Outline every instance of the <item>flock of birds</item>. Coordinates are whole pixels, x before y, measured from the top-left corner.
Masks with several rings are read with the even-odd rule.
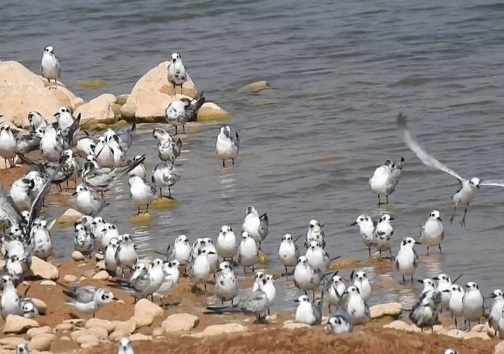
[[[265,322],[276,297],[275,278],[271,275],[254,269],[260,263],[262,243],[268,235],[269,220],[266,213],[260,214],[254,206],[247,207],[239,238],[229,225],[222,226],[216,238],[198,238],[191,244],[187,236],[181,235],[166,249],[165,259],[154,258],[147,264],[140,262],[133,238],[127,233],[121,234],[116,226],[99,215],[109,204],[106,195],[123,176],[128,176],[130,196],[140,215],[142,205],[147,213],[159,190],[159,196],[171,198],[171,188],[180,177],[173,163],[181,153],[182,141],[159,127],[151,132],[157,143],[159,161],[148,180],[144,154],[125,160],[135,136],[136,125],[117,131],[108,128],[99,138],[86,132],[78,137],[80,116],[74,117],[68,107],[62,107],[55,115],[55,123],[49,123],[40,113],[33,111],[28,114],[30,125],[29,132],[20,132],[6,124],[0,125],[0,155],[13,167],[17,158],[32,170],[12,184],[9,194],[0,186],[0,222],[4,229],[1,241],[6,263],[0,271],[2,285],[1,314],[4,320],[10,313],[33,318],[38,315],[37,307],[26,294],[19,296],[16,287],[28,277],[32,255],[47,260],[52,254],[51,230],[54,220],[43,219],[41,211],[53,183],[62,189],[62,183],[74,182],[75,208],[84,214],[75,224],[74,249],[89,257],[96,252],[103,253],[106,270],[117,279],[109,287],[124,289],[137,299],[144,298],[158,299],[165,306],[164,299],[176,286],[180,276],[188,276],[194,293],[206,295],[209,279],[214,276],[213,294],[222,303],[207,307],[206,313],[221,314],[235,311],[254,315],[257,322]],[[373,290],[365,271],[352,272],[347,280],[331,270],[331,262],[340,257],[330,257],[326,249],[324,226],[314,219],[309,222],[307,232],[295,238],[289,234],[283,235],[278,250],[278,257],[285,270],[281,277],[291,277],[295,285],[302,293],[296,301],[295,322],[320,326],[325,304],[329,310],[326,330],[336,334],[352,332],[354,326],[367,323],[371,318],[368,302]],[[467,282],[465,289],[443,273],[434,278],[419,280],[424,287],[408,318],[421,329],[434,327],[441,311],[451,312],[456,328],[461,318],[466,326],[480,321],[484,311],[484,298],[476,282]],[[408,276],[413,284],[419,258],[414,248],[418,244],[440,248],[444,237],[443,224],[438,210],[433,210],[421,230],[418,241],[411,237],[402,238],[398,253],[393,259],[394,266],[405,284]],[[396,125],[402,130],[405,143],[425,165],[439,169],[457,178],[461,187],[453,197],[454,205],[453,220],[457,207],[464,207],[463,227],[468,207],[480,186],[504,186],[504,181],[465,179],[430,155],[410,136],[405,115],[399,114]],[[361,238],[371,258],[371,249],[392,254],[394,239],[393,217],[386,213],[376,220],[362,213],[352,225],[358,225]],[[70,299],[65,303],[80,312],[95,314],[100,308],[116,299],[109,288],[78,285],[62,290]],[[370,190],[377,195],[379,205],[383,195],[387,200],[397,187],[406,162],[402,157],[399,162],[387,161],[376,169],[369,181]],[[185,98],[174,100],[166,108],[166,121],[185,132],[185,123],[194,120],[205,99],[202,95],[194,102]],[[230,126],[222,125],[216,140],[216,152],[224,167],[229,159],[233,165],[240,149],[239,133],[232,134]],[[489,323],[504,339],[504,294],[498,289],[491,294],[495,299],[490,312]],[[42,77],[55,81],[55,90],[62,71],[51,46],[44,48],[42,63]],[[173,53],[168,68],[167,79],[175,88],[187,81],[187,72],[179,54]],[[253,287],[244,291],[240,289],[235,271],[236,266],[254,272]],[[125,337],[119,342],[119,353],[134,353],[129,338]],[[40,160],[29,159],[26,154],[36,150],[40,151]],[[28,348],[19,345],[17,353],[28,353]],[[296,242],[304,235],[304,244],[300,248]],[[444,353],[457,353],[452,348]],[[168,196],[162,193],[168,187]]]

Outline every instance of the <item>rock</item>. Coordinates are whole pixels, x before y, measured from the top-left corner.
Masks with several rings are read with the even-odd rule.
[[[129,94],[121,94],[116,97],[117,99],[116,103],[122,106],[123,105],[125,104],[129,96]]]
[[[2,347],[2,349],[15,349],[17,345],[26,343],[26,340],[20,337],[7,337],[0,339],[0,347]]]
[[[67,319],[62,321],[62,323],[66,323],[71,324],[76,326],[80,326],[84,324],[86,321],[86,320],[78,318],[76,319]]]
[[[72,102],[78,98],[70,91],[64,86],[63,86],[58,83],[58,88],[55,90],[51,89],[51,93],[57,98],[61,106],[71,107],[73,110],[72,106]],[[48,88],[48,84],[44,85]],[[48,83],[47,81],[44,81],[44,83]]]
[[[142,316],[146,314],[150,314],[154,317],[161,316],[165,315],[163,309],[159,306],[146,299],[140,299],[135,305],[134,312],[135,316]]]
[[[74,117],[81,113],[81,126],[86,129],[93,124],[99,123],[110,124],[116,121],[114,113],[112,109],[112,105],[116,103],[117,99],[114,95],[110,94],[103,94],[82,105],[74,112]]]
[[[375,319],[387,316],[393,317],[396,318],[400,316],[403,310],[402,304],[396,302],[392,302],[390,303],[381,304],[375,305],[370,307],[371,319]]]
[[[490,326],[488,320],[485,324],[485,330],[484,330],[490,338],[493,338],[499,334]]]
[[[62,323],[55,326],[55,331],[69,331],[73,330],[74,326],[73,324],[67,323]]]
[[[36,336],[42,334],[48,334],[52,333],[52,329],[48,326],[44,326],[42,327],[36,328],[32,328],[27,331],[27,336],[30,340],[31,339]]]
[[[398,320],[397,320],[383,326],[383,328],[393,329],[402,330],[410,330],[410,326],[406,323],[402,321]]]
[[[283,323],[283,329],[287,329],[289,330],[303,328],[309,328],[310,326],[306,324],[302,323],[298,323],[291,320],[288,320]]]
[[[79,251],[75,251],[73,252],[72,252],[71,256],[74,261],[83,261],[85,260],[85,256],[80,252]]]
[[[105,262],[106,261],[102,260],[98,262],[97,263],[96,265],[99,270],[104,270],[106,269]]]
[[[161,327],[162,327],[165,333],[181,332],[188,331],[196,327],[199,322],[199,318],[193,315],[185,313],[179,314],[173,314],[169,316],[161,323]]]
[[[238,323],[226,323],[228,324],[212,325],[208,327],[202,332],[196,333],[190,336],[193,337],[199,338],[213,336],[217,335],[235,333],[239,333],[248,331],[248,327],[242,325]]]
[[[13,315],[8,315],[5,321],[5,324],[3,328],[3,333],[7,334],[12,333],[16,334],[20,334],[24,333],[31,328],[35,328],[39,326],[38,322],[32,319],[25,318],[21,316]]]
[[[165,332],[163,328],[159,327],[157,327],[152,330],[152,336],[156,337],[163,336]]]
[[[80,344],[92,342],[97,342],[99,341],[97,337],[89,333],[78,336],[75,340],[78,344]]]
[[[67,336],[62,336],[61,335],[60,340],[67,341],[71,341],[71,338]]]
[[[466,334],[466,332],[457,329],[453,329],[446,332],[445,335],[448,336],[455,338],[464,338]]]
[[[103,270],[95,274],[92,278],[95,280],[107,280],[109,277],[109,275],[107,271]]]
[[[84,215],[78,211],[71,208],[69,208],[57,219],[58,224],[73,224]]]
[[[97,326],[92,327],[88,328],[88,332],[96,337],[101,340],[107,340],[109,334],[106,328]]]
[[[70,336],[73,341],[77,341],[77,340],[80,336],[89,335],[89,332],[86,330],[76,330],[70,334]]]
[[[152,340],[152,336],[145,335],[140,333],[136,333],[130,336],[130,338],[131,341],[139,341]]]
[[[212,102],[205,102],[198,112],[197,115],[197,122],[220,121],[225,121],[231,119],[231,114],[214,103]]]
[[[486,324],[480,324],[473,326],[470,330],[470,332],[486,332],[485,325]]]
[[[61,106],[69,100],[69,91],[59,84],[56,90],[46,88],[44,82],[48,82],[40,76],[35,74],[16,61],[2,61],[0,64],[0,96],[2,99],[0,102],[0,111],[4,115],[3,119],[7,121],[12,122],[18,127],[22,127],[26,128],[29,126],[28,115],[29,111],[37,111],[43,115],[50,123],[54,122],[54,115]],[[71,96],[76,97],[72,94]]]
[[[56,336],[53,334],[41,334],[32,338],[28,346],[30,350],[46,351],[50,350],[51,344],[52,341],[56,339]]]
[[[85,102],[82,98],[78,97],[76,99],[72,100],[71,105],[73,111],[74,111],[85,103]]]
[[[44,315],[47,313],[47,304],[43,301],[39,299],[35,298],[30,298],[34,303],[36,305],[39,312],[39,314]]]
[[[55,286],[56,284],[57,283],[51,280],[45,280],[40,282],[40,285],[45,286]]]
[[[490,340],[490,338],[486,333],[482,332],[469,332],[468,334],[467,332],[464,338],[465,340],[475,338],[479,338],[485,340]]]
[[[129,320],[135,322],[136,326],[136,329],[150,326],[153,322],[154,321],[154,317],[149,313],[144,314],[146,315],[135,315]]]
[[[73,275],[68,274],[66,275],[65,275],[63,279],[65,281],[63,282],[70,283],[75,283],[77,281],[77,277]]]
[[[156,67],[148,71],[145,75],[140,78],[133,88],[131,93],[127,98],[125,103],[121,108],[121,115],[126,119],[131,119],[136,118],[142,120],[146,118],[164,118],[164,112],[173,96],[174,92],[173,87],[167,80],[167,76],[169,61],[161,63]],[[197,97],[197,92],[190,77],[188,79],[182,87],[181,93],[192,98]],[[180,86],[175,90],[180,94]]]
[[[259,92],[263,90],[271,88],[268,82],[264,80],[260,81],[254,82],[242,87],[237,91],[240,93],[252,93]]]
[[[104,254],[100,252],[96,252],[98,253],[95,253],[95,259],[98,261],[104,260]]]
[[[86,342],[81,344],[80,347],[83,349],[90,348],[96,346],[100,344],[98,341],[94,342],[96,341],[92,341],[90,342]]]
[[[58,268],[55,266],[35,256],[32,256],[32,262],[30,270],[32,271],[33,275],[38,276],[44,279],[53,280],[58,280],[59,276]]]
[[[504,354],[504,341],[501,341],[501,342],[496,345],[495,345],[494,349],[493,354]]]
[[[91,318],[86,322],[85,327],[86,328],[98,327],[102,327],[106,329],[109,334],[113,332],[115,329],[115,325],[113,322],[106,320],[95,318]]]
[[[133,321],[112,321],[113,324],[115,329],[114,332],[121,332],[129,334],[133,333],[136,329],[136,323]]]
[[[109,340],[114,342],[118,342],[123,336],[127,336],[131,334],[130,333],[126,331],[122,330],[117,330],[115,331],[109,335]]]

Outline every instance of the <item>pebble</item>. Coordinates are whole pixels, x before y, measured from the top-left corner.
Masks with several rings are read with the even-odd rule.
[[[80,336],[89,335],[88,331],[84,330],[78,330],[71,333],[70,336],[73,341],[77,341],[77,340]]]
[[[57,221],[60,224],[72,224],[83,216],[83,214],[78,211],[71,208],[69,208],[61,215]]]
[[[31,350],[46,351],[50,349],[51,345],[51,342],[57,337],[53,334],[41,334],[32,338],[32,339],[28,345],[29,349]]]
[[[3,333],[8,334],[10,333],[21,334],[32,328],[39,327],[38,321],[31,319],[25,318],[21,316],[13,315],[8,315],[5,322],[3,329]]]
[[[90,348],[96,346],[100,344],[98,341],[94,341],[92,342],[87,342],[81,343],[80,347],[83,349]]]
[[[380,318],[386,316],[388,316],[396,318],[402,314],[403,308],[402,304],[396,302],[392,302],[390,303],[380,304],[372,306],[370,308],[371,319],[375,319]]]
[[[73,275],[68,274],[64,276],[63,280],[67,283],[75,283],[77,281],[77,277]]]
[[[61,340],[66,341],[71,341],[71,338],[67,336],[63,336],[59,339]]]
[[[98,262],[97,263],[96,265],[99,270],[104,270],[106,269],[105,262],[106,261],[102,260]]]
[[[45,280],[40,282],[40,285],[45,286],[55,286],[56,284],[57,283],[51,280]]]
[[[73,252],[72,252],[71,256],[74,261],[83,261],[85,260],[85,256],[80,252],[79,251],[75,251]]]
[[[161,316],[165,315],[163,309],[159,306],[146,299],[141,299],[135,304],[134,315],[137,316],[143,316],[146,314],[150,314],[154,317]]]
[[[47,304],[43,301],[39,299],[35,298],[31,298],[31,299],[35,304],[36,305],[40,315],[45,315],[47,312]]]
[[[146,314],[141,316],[137,315],[135,315],[129,319],[134,322],[135,322],[136,326],[136,329],[150,326],[153,322],[154,321],[154,317],[150,313],[146,313]]]
[[[383,326],[383,328],[393,329],[400,330],[410,330],[410,326],[406,323],[402,321],[398,320],[397,320]]]
[[[43,327],[36,328],[32,328],[27,331],[27,336],[30,340],[31,339],[36,336],[42,334],[48,334],[52,333],[52,331],[51,327],[47,326],[43,326]]]
[[[109,275],[107,271],[103,270],[95,274],[93,277],[94,280],[107,280],[109,277]]]
[[[21,344],[26,343],[26,340],[22,338],[18,337],[7,337],[0,339],[0,345],[2,348],[3,349],[15,349],[18,344]]]
[[[86,323],[84,327],[88,329],[94,327],[102,327],[106,329],[109,335],[111,333],[115,330],[115,325],[113,322],[106,320],[95,318],[90,318]]]
[[[70,323],[63,323],[56,325],[54,329],[56,332],[59,331],[69,331],[73,329],[74,327],[74,325]]]
[[[109,340],[114,342],[118,342],[123,336],[127,336],[131,334],[127,331],[123,330],[116,330],[111,334],[109,336]]]
[[[95,255],[95,259],[98,261],[104,260],[104,254],[100,252],[97,252]]]
[[[163,336],[164,332],[164,329],[160,327],[157,327],[152,330],[152,335],[155,337]]]
[[[97,337],[93,335],[88,332],[88,333],[83,334],[78,336],[74,341],[78,343],[79,344],[94,342],[98,342],[99,341]]]
[[[283,329],[287,329],[290,330],[302,328],[310,328],[310,325],[302,323],[298,323],[291,320],[288,320],[283,323]]]
[[[33,274],[47,280],[57,280],[59,277],[59,272],[57,267],[35,256],[32,256],[32,262],[30,270],[31,270]]]
[[[131,341],[139,341],[152,340],[152,336],[146,335],[140,333],[136,333],[130,336],[130,338]]]
[[[196,327],[199,322],[199,318],[193,315],[185,313],[179,314],[173,314],[169,316],[161,323],[161,327],[162,327],[165,333],[181,332],[188,331]]]
[[[496,345],[495,345],[493,354],[504,354],[504,341],[501,341],[501,342]]]
[[[248,331],[248,327],[238,323],[226,323],[228,324],[212,325],[203,330],[205,331],[189,335],[192,337],[200,338],[218,335],[224,334],[235,333],[239,333]]]
[[[98,326],[94,326],[87,329],[89,333],[95,336],[99,339],[101,340],[105,340],[109,338],[108,337],[109,334],[106,328]]]
[[[136,323],[133,321],[113,321],[114,328],[115,328],[114,332],[120,331],[125,333],[129,334],[133,333],[136,329]]]
[[[482,332],[470,332],[465,334],[464,339],[480,338],[481,339],[486,340],[490,340],[490,337],[486,334],[488,333]]]
[[[62,323],[67,323],[78,326],[83,325],[86,321],[83,319],[77,318],[79,319],[71,319],[63,320]]]

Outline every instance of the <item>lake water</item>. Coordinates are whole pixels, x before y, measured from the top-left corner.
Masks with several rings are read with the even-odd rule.
[[[502,275],[504,189],[484,186],[468,211],[467,228],[447,224],[452,208],[451,197],[459,186],[454,178],[423,165],[403,144],[395,127],[395,117],[400,110],[409,116],[411,132],[430,152],[466,177],[504,178],[503,155],[504,23],[504,4],[493,1],[354,1],[350,2],[252,1],[224,0],[182,2],[162,1],[90,1],[61,5],[61,1],[22,1],[0,1],[0,60],[15,59],[38,73],[43,47],[53,45],[63,69],[62,81],[78,95],[88,100],[102,93],[128,94],[139,77],[175,52],[180,53],[199,91],[235,115],[229,124],[240,132],[242,146],[236,166],[223,169],[215,156],[214,146],[219,125],[205,125],[201,133],[188,136],[182,157],[177,161],[182,178],[173,189],[173,196],[182,202],[180,206],[169,210],[153,210],[154,221],[145,226],[133,226],[124,221],[133,214],[125,180],[110,194],[114,205],[103,212],[105,218],[117,223],[120,232],[134,234],[143,255],[149,255],[153,249],[163,249],[179,234],[187,234],[192,242],[197,237],[216,237],[222,224],[230,224],[239,233],[247,205],[253,205],[270,217],[270,232],[262,247],[271,261],[267,270],[280,271],[276,252],[282,235],[304,233],[311,218],[325,222],[329,255],[364,258],[368,256],[355,227],[349,226],[361,212],[376,216],[388,210],[395,218],[395,254],[402,236],[417,236],[431,209],[439,209],[445,221],[444,256],[432,255],[420,264],[417,277],[434,276],[444,271],[453,277],[465,273],[460,282],[477,281],[486,297],[494,289],[504,286]],[[388,206],[377,207],[377,198],[369,190],[367,180],[379,164],[405,156],[406,170]],[[150,126],[142,126],[128,156],[146,153],[148,168],[158,163]],[[420,283],[413,288],[398,285],[388,290],[376,289],[371,303],[392,299],[411,305],[420,289]],[[388,263],[380,262],[364,267],[375,284],[389,278],[400,280]],[[55,231],[57,253],[68,255],[72,247],[72,229]],[[255,94],[238,94],[239,86],[265,78],[274,89]],[[279,296],[277,307],[291,308],[298,292],[291,283],[281,283],[285,297]],[[109,84],[96,90],[77,86],[77,80],[103,79]]]

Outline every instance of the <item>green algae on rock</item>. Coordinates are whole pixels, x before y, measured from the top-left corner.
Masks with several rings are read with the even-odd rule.
[[[175,199],[172,199],[164,197],[161,198],[157,197],[153,202],[151,205],[151,208],[156,209],[161,209],[175,207],[181,204],[181,202]]]
[[[127,222],[130,223],[141,225],[149,223],[153,218],[151,214],[147,212],[148,213],[142,213],[138,215],[135,215],[128,219]]]
[[[107,85],[108,84],[105,80],[101,80],[97,79],[98,80],[77,80],[76,84],[79,86],[87,88],[100,88]]]

